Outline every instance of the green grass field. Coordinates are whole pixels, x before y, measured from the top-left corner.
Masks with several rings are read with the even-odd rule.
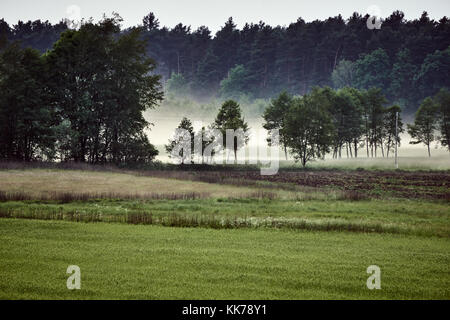
[[[72,170],[0,170],[0,299],[321,299],[450,299],[450,208],[448,200],[429,197],[435,190],[445,194],[447,185],[438,181],[448,179],[448,174],[429,175],[384,177],[380,180],[382,191],[378,197],[370,190],[353,200],[346,199],[347,191],[336,185],[321,187],[293,186],[288,182],[255,181],[240,187],[238,179],[215,183],[192,181],[192,177],[181,174],[168,177],[145,176],[131,172],[92,172]],[[78,265],[81,269],[82,289],[71,291],[66,288],[68,265]],[[374,264],[381,268],[381,290],[368,290],[366,268]],[[423,190],[424,198],[393,192],[405,182],[413,188],[415,183]],[[173,196],[187,191],[197,191],[202,197],[191,199],[179,199]],[[71,193],[87,197],[81,201],[64,196]],[[347,180],[345,172],[340,172],[336,181]],[[328,174],[320,172],[320,178]]]
[[[83,299],[87,298],[172,299],[355,299],[450,299],[449,256],[449,242],[445,239],[373,234],[358,234],[338,232],[312,232],[265,230],[216,230],[201,228],[174,228],[154,226],[136,226],[116,224],[90,224],[66,222],[0,219],[0,234],[0,298],[29,299]],[[70,291],[66,287],[66,267],[73,263],[81,268],[81,290]],[[366,267],[374,264],[381,268],[381,290],[367,290],[366,285]]]
[[[55,219],[71,221],[94,222],[119,222],[135,224],[139,223],[182,227],[187,226],[202,226],[225,229],[239,227],[258,228],[271,227],[283,229],[325,230],[403,234],[408,235],[433,236],[450,238],[450,211],[447,203],[403,199],[387,200],[344,201],[309,200],[305,201],[254,199],[220,199],[178,200],[110,200],[104,199],[66,203],[34,201],[19,201],[0,202],[0,216],[8,218]],[[142,220],[148,216],[151,221]]]

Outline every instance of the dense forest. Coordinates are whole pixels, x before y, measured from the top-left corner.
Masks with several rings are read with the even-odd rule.
[[[22,161],[53,160],[99,163],[148,163],[159,153],[149,141],[144,131],[149,125],[142,114],[147,110],[153,108],[162,97],[159,75],[154,74],[155,61],[146,56],[146,43],[141,38],[141,30],[137,28],[121,34],[119,25],[120,17],[114,16],[97,23],[86,23],[78,30],[68,30],[62,34],[51,49],[43,54],[33,48],[23,48],[16,42],[3,41],[0,45],[0,160],[18,160]]]
[[[242,101],[250,102],[264,120],[263,128],[280,130],[282,146],[305,165],[310,159],[321,158],[332,151],[333,157],[340,157],[343,152],[356,157],[360,148],[365,148],[367,156],[377,156],[377,149],[386,157],[398,141],[396,121],[400,134],[404,131],[399,113],[414,114],[414,123],[407,124],[407,131],[415,143],[426,144],[430,156],[430,144],[435,140],[450,151],[450,91],[450,21],[445,17],[438,22],[429,19],[426,13],[416,20],[406,21],[402,12],[397,11],[383,21],[381,29],[368,29],[366,22],[368,17],[355,14],[346,21],[340,16],[321,21],[305,22],[301,19],[287,27],[272,27],[263,23],[247,25],[239,31],[231,17],[213,38],[206,26],[191,32],[190,27],[179,24],[171,29],[160,26],[156,17],[151,13],[144,17],[142,25],[126,29],[121,28],[122,19],[117,13],[96,23],[91,20],[84,21],[78,30],[69,29],[70,20],[54,25],[47,22],[35,21],[10,26],[0,19],[0,160],[54,160],[99,163],[150,163],[158,153],[144,132],[150,124],[143,114],[163,101],[162,108],[165,113],[164,103],[178,103],[186,113],[186,102],[204,100],[207,104],[193,103],[195,107],[211,115],[222,104],[214,122],[207,128],[201,128],[201,136],[213,130],[242,129],[245,143],[247,128]],[[183,119],[179,128],[186,129],[190,136],[195,136],[188,119]],[[178,136],[166,146],[168,152],[177,146]],[[235,142],[235,158],[239,146]]]
[[[308,92],[315,86],[329,86],[337,89],[348,86],[360,89],[381,88],[389,103],[400,105],[404,111],[415,112],[424,98],[436,94],[441,87],[450,87],[450,20],[446,17],[434,22],[425,11],[420,18],[407,21],[400,10],[383,19],[381,29],[368,29],[366,22],[368,17],[357,13],[346,19],[340,15],[321,21],[306,22],[301,18],[287,26],[271,26],[261,22],[257,24],[247,24],[239,30],[231,17],[214,36],[205,25],[193,31],[190,26],[179,24],[172,28],[162,27],[153,13],[146,15],[142,22],[143,31],[141,35],[147,41],[146,54],[157,62],[156,73],[160,74],[167,90],[183,95],[189,94],[197,98],[221,97],[237,99],[243,95],[249,98],[270,98],[285,90],[295,95],[302,95]],[[11,26],[0,19],[0,33],[11,41],[19,40],[24,47],[31,47],[43,52],[51,48],[62,32],[67,29],[67,22],[62,21],[55,25],[40,21],[19,22]],[[130,30],[121,30],[124,34]]]

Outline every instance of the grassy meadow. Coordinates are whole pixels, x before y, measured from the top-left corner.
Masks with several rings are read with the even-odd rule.
[[[263,178],[251,172],[236,172],[110,171],[16,168],[0,170],[0,299],[327,299],[450,299],[450,207],[448,203],[450,172],[349,171],[321,169],[317,171],[281,172],[279,176]],[[73,264],[81,267],[82,289],[71,291],[66,288],[66,267]],[[381,290],[369,290],[366,286],[368,265],[379,265],[382,273]],[[414,186],[419,192],[409,193]]]
[[[178,228],[97,223],[84,224],[71,222],[1,219],[0,298],[29,299],[91,299],[98,298],[117,299],[121,298],[138,299],[325,299],[357,298],[371,299],[450,298],[448,240],[384,234],[362,234],[331,232],[305,232],[270,230],[218,230],[203,228]],[[366,286],[366,267],[374,263],[382,268],[382,290],[368,290]],[[70,291],[64,286],[67,278],[65,271],[69,264],[78,264],[81,269],[81,290]]]

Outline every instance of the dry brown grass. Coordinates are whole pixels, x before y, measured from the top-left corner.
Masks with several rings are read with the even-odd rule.
[[[301,184],[291,184],[274,181],[262,181],[247,179],[246,173],[211,172],[157,171],[106,171],[66,169],[23,168],[19,169],[6,169],[0,170],[0,201],[45,200],[68,202],[75,201],[83,201],[91,199],[169,199],[230,198],[284,199],[297,201],[310,200],[366,200],[368,196],[356,191],[335,189],[324,187],[314,187]]]
[[[66,170],[27,169],[29,170],[0,170],[0,191],[12,195],[24,194],[27,198],[44,199],[55,195],[60,198],[65,194],[74,194],[78,195],[89,194],[93,197],[98,196],[102,198],[106,195],[112,195],[116,198],[145,198],[160,195],[180,194],[182,195],[194,193],[204,196],[217,197],[252,197],[262,192],[259,188],[253,187],[228,185],[176,179],[141,176],[133,174],[109,172]]]

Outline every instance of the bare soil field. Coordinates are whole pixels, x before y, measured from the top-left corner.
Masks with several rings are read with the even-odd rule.
[[[263,176],[257,171],[232,171],[226,172],[222,171],[206,172],[172,172],[154,171],[146,172],[145,175],[171,177],[213,183],[251,185],[260,182],[268,183],[267,187],[290,189],[310,187],[311,188],[336,188],[344,190],[367,193],[375,197],[379,195],[404,198],[437,199],[450,200],[450,172],[388,171],[354,170],[350,171],[336,170],[320,170],[318,171],[280,171],[277,175],[269,176]]]

